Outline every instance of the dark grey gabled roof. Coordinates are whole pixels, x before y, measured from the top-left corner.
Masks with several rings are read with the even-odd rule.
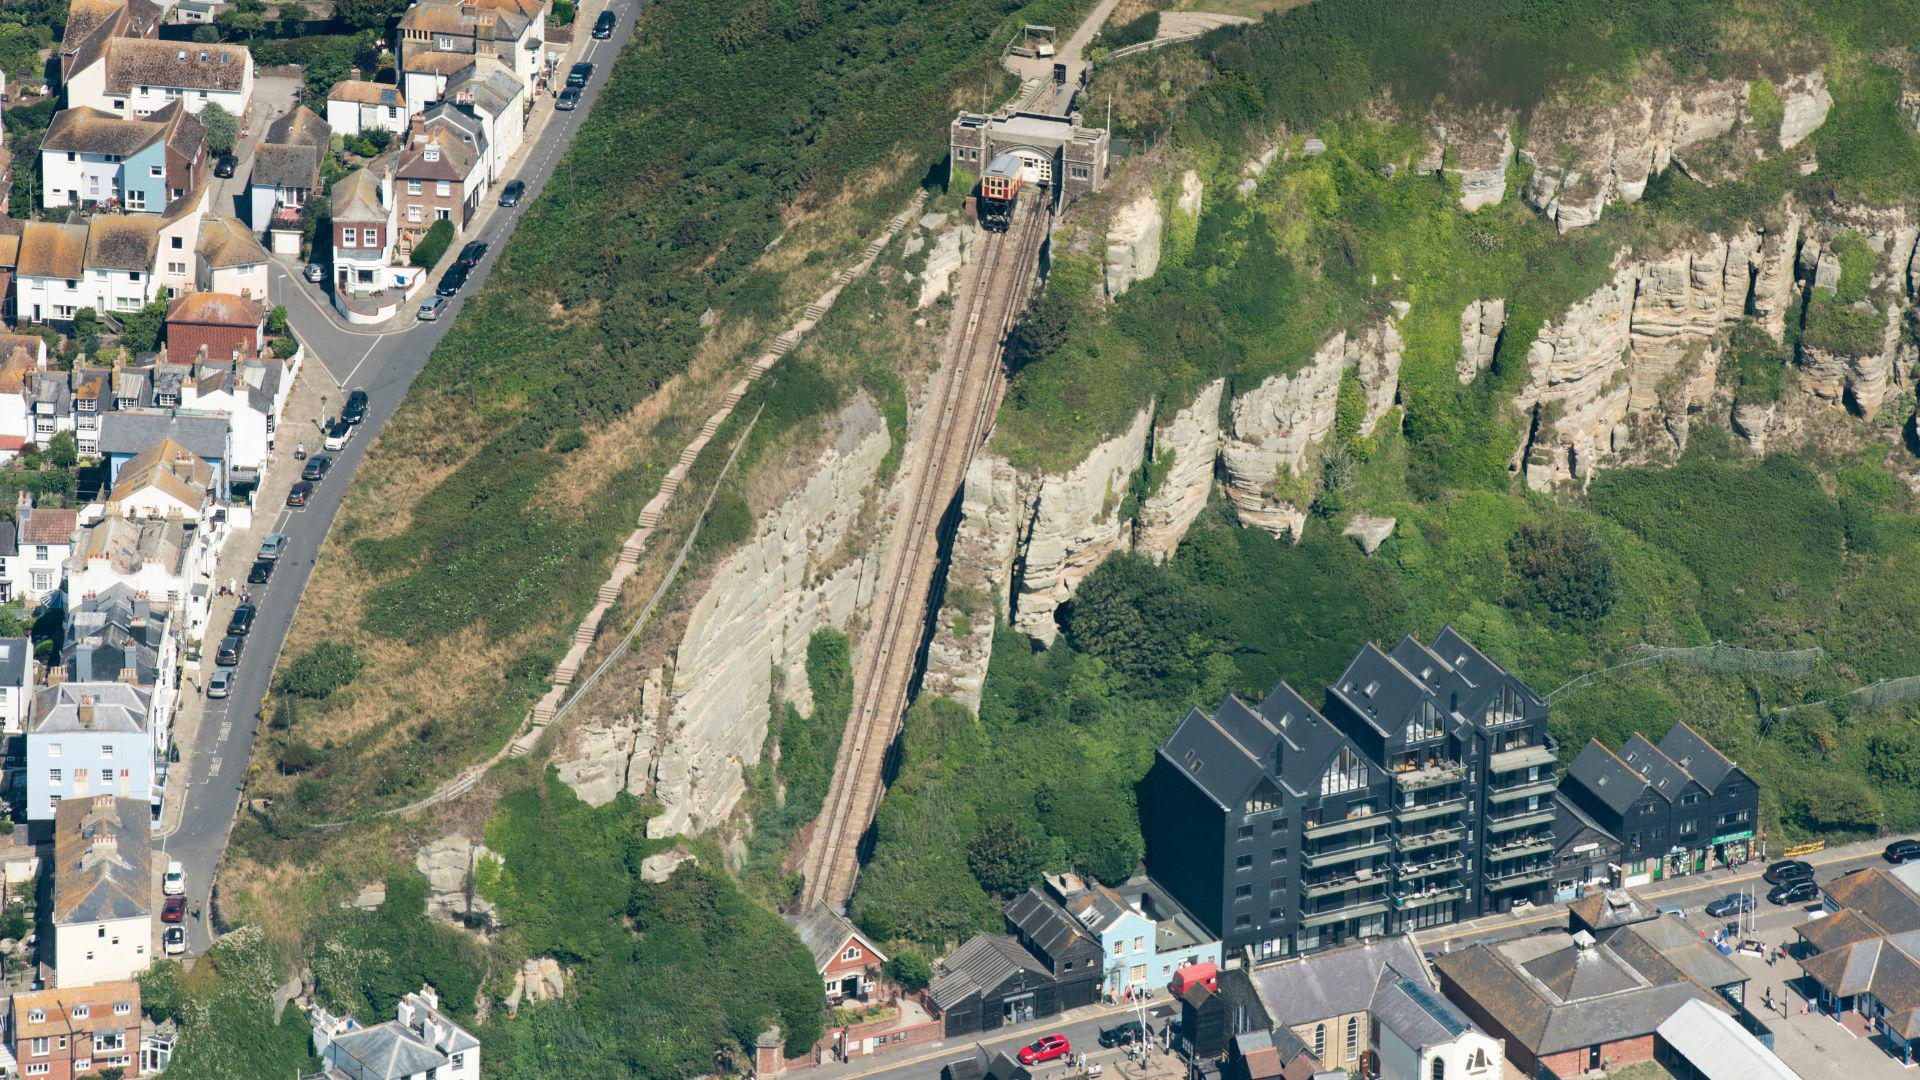
[[[1343,702],[1379,733],[1390,736],[1398,732],[1407,718],[1430,695],[1430,688],[1370,641],[1356,655],[1347,668],[1329,689],[1329,696]]]
[[[1283,680],[1274,687],[1259,704],[1258,711],[1279,731],[1280,747],[1279,777],[1283,786],[1296,795],[1304,796],[1317,790],[1319,780],[1331,759],[1344,747],[1351,745],[1351,740]]]
[[[1005,915],[1009,923],[1018,929],[1022,938],[1048,956],[1057,960],[1073,948],[1090,946],[1097,951],[1100,947],[1097,940],[1089,936],[1065,909],[1038,889],[1030,887],[1026,892],[1014,898],[1005,908]]]
[[[168,410],[112,411],[102,418],[99,446],[101,454],[139,454],[169,437],[200,457],[224,460],[228,453],[227,422],[224,417],[211,414],[199,415]]]
[[[1556,814],[1552,834],[1558,852],[1564,853],[1568,847],[1576,845],[1582,835],[1598,836],[1618,846],[1619,841],[1562,791],[1556,790],[1550,798]]]
[[[1616,814],[1623,814],[1649,786],[1646,780],[1596,739],[1590,739],[1567,769],[1568,780],[1579,784]]]
[[[1680,791],[1696,782],[1687,772],[1661,752],[1641,734],[1636,733],[1623,745],[1618,757],[1637,772],[1659,793],[1670,801],[1678,799]]]
[[[804,912],[785,917],[798,936],[813,955],[817,969],[823,969],[831,962],[838,958],[850,937],[858,940],[862,948],[870,951],[877,962],[885,962],[887,957],[862,935],[852,923],[823,903],[817,902]]]
[[[1266,771],[1255,750],[1234,738],[1215,717],[1196,707],[1180,723],[1158,753],[1224,810],[1237,807]],[[1220,710],[1226,711],[1237,699],[1229,697]]]
[[[25,685],[32,661],[33,647],[30,639],[23,637],[0,637],[0,686],[18,687]]]
[[[1016,974],[1024,971],[1038,982],[1051,978],[1045,967],[1014,939],[1000,935],[979,934],[961,946],[940,963],[940,973],[929,985],[928,992],[935,1005],[943,1011],[973,994],[983,994],[1002,985]]]
[[[1370,1010],[1374,1019],[1397,1034],[1403,1042],[1417,1051],[1451,1042],[1473,1026],[1462,1014],[1435,991],[1411,980],[1403,979],[1390,982],[1376,995]]]
[[[1717,792],[1727,776],[1738,768],[1735,764],[1683,721],[1677,721],[1658,744],[1658,749],[1691,775],[1710,791]]]
[[[1431,987],[1422,958],[1410,935],[1403,934],[1325,951],[1251,971],[1248,976],[1275,1027],[1290,1027],[1331,1017],[1367,1011],[1384,984],[1406,979],[1422,987]]]

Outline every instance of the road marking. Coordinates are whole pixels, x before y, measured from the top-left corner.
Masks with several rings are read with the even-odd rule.
[[[229,720],[221,724],[216,738],[216,742],[225,742],[230,738],[233,728],[233,722]]]
[[[209,768],[208,775],[209,779],[219,776],[223,761],[219,758],[215,758]]]
[[[371,352],[379,346],[380,340],[376,339],[368,348],[360,359],[340,383],[343,388],[351,385],[354,376],[370,356]]]

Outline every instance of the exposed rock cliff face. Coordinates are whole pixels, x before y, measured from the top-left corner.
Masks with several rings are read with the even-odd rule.
[[[646,677],[634,713],[582,724],[571,736],[568,747],[555,755],[554,763],[560,777],[584,801],[597,807],[613,800],[621,790],[641,797],[651,788],[653,757],[658,744],[660,719],[665,702],[663,669],[656,668]]]
[[[694,605],[678,649],[655,791],[664,811],[647,822],[650,836],[698,832],[726,818],[744,790],[742,765],[757,761],[766,737],[776,670],[793,697],[804,697],[806,644],[820,626],[844,626],[858,596],[870,593],[878,560],[855,560],[824,575],[858,521],[865,493],[890,445],[885,422],[871,402],[861,396],[837,415],[833,440],[800,490],[762,518],[752,539],[725,561],[706,594]]]
[[[950,291],[970,252],[976,232],[967,222],[949,228],[945,215],[928,215],[920,224],[936,235],[925,266],[920,275],[920,290],[915,307],[926,308]],[[917,232],[908,241],[924,241],[922,235]]]
[[[1130,529],[1118,512],[1134,474],[1144,462],[1150,411],[1141,410],[1125,432],[1096,446],[1087,458],[1067,473],[1022,476],[1018,483],[1018,579],[1014,597],[1013,626],[1030,636],[1050,644],[1059,632],[1053,616],[1060,605],[1070,599],[1079,582],[1110,553],[1130,548]]]
[[[1833,104],[1833,99],[1827,89],[1823,71],[1815,70],[1809,73],[1791,77],[1781,89],[1783,116],[1778,142],[1782,149],[1790,149],[1796,146],[1824,122]]]
[[[935,623],[922,682],[922,693],[951,697],[977,713],[991,652],[995,620],[1002,615],[1000,599],[1006,595],[1018,532],[1018,510],[1015,469],[1004,460],[985,452],[975,455],[964,481],[960,518],[953,543],[943,603]]]
[[[1362,431],[1370,431],[1395,398],[1403,343],[1396,328],[1389,321],[1351,340],[1342,333],[1324,343],[1307,366],[1289,375],[1274,375],[1230,403],[1231,426],[1223,439],[1221,456],[1227,493],[1242,523],[1297,538],[1307,516],[1304,500],[1290,491],[1302,481],[1310,450],[1331,433],[1341,376],[1349,367],[1356,369],[1369,404]]]
[[[1154,193],[1146,192],[1122,208],[1108,225],[1105,258],[1105,284],[1108,297],[1117,297],[1125,293],[1135,282],[1149,278],[1156,272],[1160,258],[1164,224],[1161,207]]]
[[[1192,404],[1176,412],[1170,422],[1154,427],[1151,460],[1157,463],[1172,459],[1158,488],[1143,500],[1138,513],[1134,541],[1137,552],[1159,561],[1171,556],[1187,529],[1205,508],[1210,489],[1220,442],[1220,400],[1225,381],[1219,379],[1205,386]]]
[[[1432,174],[1445,173],[1458,179],[1461,191],[1460,206],[1468,212],[1499,203],[1505,196],[1507,188],[1507,172],[1516,157],[1512,129],[1518,118],[1510,111],[1495,113],[1448,117],[1433,124],[1429,132],[1426,154],[1416,166],[1416,171]]]
[[[1462,384],[1470,383],[1477,375],[1491,366],[1500,336],[1506,325],[1506,304],[1504,298],[1471,302],[1464,308],[1461,318],[1461,347],[1456,366],[1459,380]]]

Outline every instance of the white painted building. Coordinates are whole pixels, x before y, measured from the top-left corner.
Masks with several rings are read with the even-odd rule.
[[[195,114],[209,104],[218,104],[237,117],[244,117],[254,86],[254,64],[249,49],[240,45],[166,41],[128,37],[109,38],[90,64],[70,72],[66,86],[68,108],[87,106],[125,117],[144,117],[176,99]]]
[[[55,817],[51,922],[54,928],[54,986],[72,988],[133,979],[146,970],[152,961],[151,882],[152,847],[149,810],[144,802],[105,794],[63,801]]]
[[[0,725],[8,735],[22,733],[34,689],[35,667],[33,644],[27,637],[0,638]]]
[[[27,493],[21,492],[16,507],[15,518],[19,532],[19,556],[15,595],[25,597],[31,605],[64,588],[64,565],[71,553],[77,526],[77,515],[74,509],[36,507]]]
[[[1504,1042],[1476,1029],[1458,1010],[1435,991],[1407,978],[1385,984],[1372,1002],[1372,1043],[1381,1080],[1503,1080]]]
[[[310,1008],[314,1054],[342,1076],[375,1080],[411,1080],[416,1077],[431,1077],[435,1080],[479,1080],[481,1043],[442,1012],[437,994],[430,985],[404,996],[396,1006],[396,1019],[364,1028],[350,1017],[337,1017],[317,1005]]]
[[[339,83],[329,92],[325,120],[334,133],[353,136],[376,130],[397,134],[406,128],[409,115],[404,97],[399,87],[391,84],[374,83],[354,78]]]

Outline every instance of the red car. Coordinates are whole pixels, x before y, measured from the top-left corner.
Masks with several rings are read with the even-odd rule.
[[[178,923],[183,922],[188,907],[185,895],[167,896],[163,904],[162,921],[168,923]]]
[[[1054,1034],[1042,1037],[1032,1044],[1022,1048],[1018,1053],[1018,1059],[1022,1065],[1031,1065],[1060,1058],[1068,1054],[1071,1049],[1069,1041],[1064,1035]]]

